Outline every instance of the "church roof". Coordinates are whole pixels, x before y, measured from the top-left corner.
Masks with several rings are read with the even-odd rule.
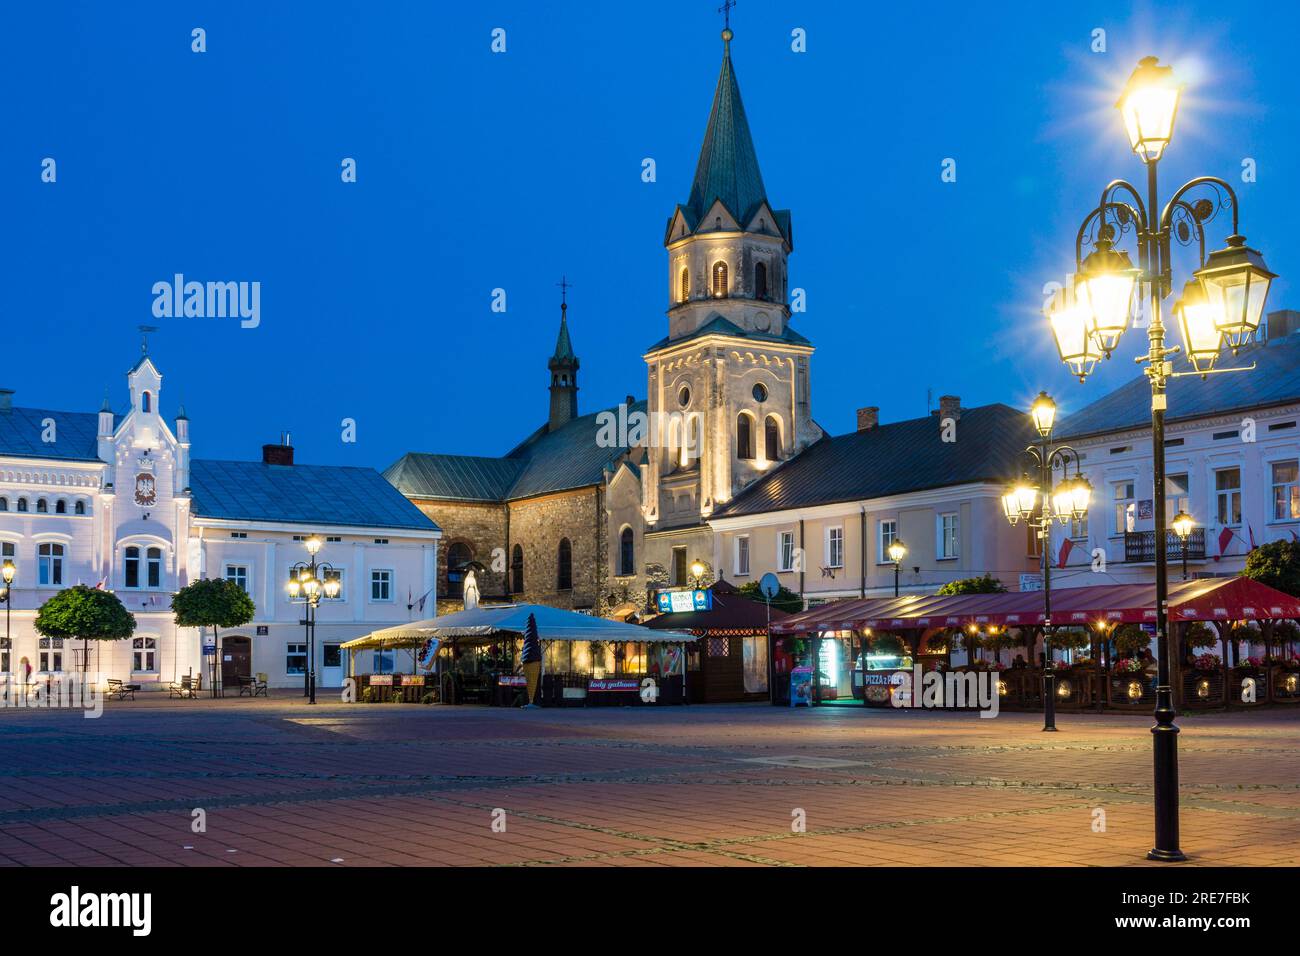
[[[692,228],[704,217],[715,200],[721,200],[733,217],[742,219],[753,212],[766,197],[756,153],[727,43],[724,47],[723,61],[687,207]]]
[[[12,407],[0,410],[0,456],[7,456],[76,461],[98,461],[98,413],[56,411],[44,409]],[[48,419],[54,420],[54,442],[46,442],[41,439],[47,430],[43,422]],[[114,416],[114,429],[121,420],[121,416]]]
[[[197,517],[328,526],[356,526],[402,530],[437,531],[439,527],[372,468],[344,466],[301,465],[275,465],[258,462],[195,459],[191,464],[192,513]]]
[[[403,494],[414,498],[468,501],[499,502],[596,485],[603,481],[606,468],[615,464],[629,447],[618,443],[607,446],[600,443],[601,430],[598,418],[603,414],[620,415],[617,407],[573,419],[554,431],[543,426],[502,458],[411,453],[404,456],[384,471],[384,477]],[[647,402],[641,401],[628,405],[626,415],[646,412]]]
[[[567,310],[562,308],[560,328],[558,333],[556,346],[552,361],[570,362],[576,359],[567,325]]]
[[[1027,415],[1002,403],[962,410],[956,424],[957,441],[943,441],[936,414],[821,439],[794,458],[780,465],[713,513],[714,518],[757,514],[825,504],[870,499],[980,481],[1004,482],[1020,474],[1023,448],[1037,436]]]
[[[712,317],[695,331],[677,338],[665,337],[657,341],[646,350],[653,352],[670,345],[677,345],[701,337],[714,334],[730,336],[760,342],[767,342],[800,345],[812,345],[809,341],[786,323],[780,335],[755,331],[748,331],[715,312]]]

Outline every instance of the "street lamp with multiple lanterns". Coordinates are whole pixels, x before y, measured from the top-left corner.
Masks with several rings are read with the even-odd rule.
[[[308,659],[304,677],[304,696],[308,697],[308,704],[316,704],[315,637],[316,611],[322,596],[333,600],[339,595],[340,583],[334,567],[326,562],[317,562],[316,555],[324,544],[318,535],[310,535],[304,543],[309,555],[308,562],[298,562],[292,567],[286,588],[291,601],[304,603],[305,608],[304,625],[308,647]]]
[[[12,602],[12,591],[11,586],[15,576],[16,570],[12,560],[6,559],[0,569],[0,577],[4,581],[0,589],[0,602],[5,604],[5,620],[4,651],[11,651],[10,613]]]
[[[899,576],[901,561],[906,557],[907,549],[901,540],[895,539],[889,545],[887,549],[887,555],[894,565],[895,572],[894,589],[894,597],[899,597]]]
[[[1025,453],[1037,467],[1037,479],[1025,477],[1008,488],[1002,498],[1004,514],[1013,527],[1022,520],[1035,531],[1040,541],[1044,602],[1044,641],[1042,691],[1044,710],[1044,732],[1055,732],[1055,677],[1051,659],[1051,571],[1050,548],[1052,523],[1054,518],[1065,524],[1079,521],[1087,514],[1091,498],[1091,484],[1082,476],[1078,452],[1068,445],[1052,446],[1052,437],[1056,413],[1056,403],[1043,391],[1032,404],[1030,413],[1039,437],[1038,443],[1026,446]],[[1062,481],[1052,489],[1052,475],[1057,466],[1062,470]],[[1071,461],[1074,465],[1075,476],[1068,475]]]
[[[1135,290],[1148,297],[1147,353],[1138,358],[1151,385],[1156,585],[1157,698],[1153,725],[1154,767],[1155,844],[1147,858],[1172,862],[1186,858],[1179,848],[1177,738],[1169,666],[1164,428],[1168,382],[1173,377],[1239,370],[1214,368],[1225,348],[1236,354],[1258,331],[1272,274],[1240,233],[1238,196],[1224,179],[1206,176],[1192,179],[1176,190],[1162,209],[1158,202],[1157,167],[1171,140],[1181,91],[1170,67],[1149,56],[1139,62],[1117,102],[1132,149],[1146,168],[1146,196],[1128,181],[1114,180],[1103,189],[1098,206],[1084,219],[1075,240],[1076,276],[1071,288],[1062,290],[1049,306],[1048,317],[1062,361],[1083,381],[1102,356],[1110,357],[1129,325]],[[1182,348],[1166,346],[1161,304],[1173,291],[1172,241],[1198,248],[1199,262],[1172,309],[1183,339]],[[1230,210],[1232,228],[1223,248],[1206,255],[1206,227],[1222,210]],[[1116,244],[1130,234],[1137,248],[1137,266]],[[1192,370],[1175,373],[1171,358],[1182,350]],[[1093,250],[1084,258],[1083,247],[1093,241]]]

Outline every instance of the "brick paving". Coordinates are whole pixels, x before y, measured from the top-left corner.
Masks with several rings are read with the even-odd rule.
[[[268,699],[110,702],[99,720],[59,711],[0,711],[0,865],[351,866],[439,866],[1142,865],[1152,837],[1150,718],[1061,713],[1057,735],[1044,735],[1037,714],[978,716],[829,707],[791,711],[762,705],[525,711],[472,707],[319,704],[288,695]],[[1182,843],[1192,865],[1300,865],[1300,712],[1258,711],[1181,718]],[[195,808],[206,812],[206,832],[191,831]],[[504,811],[505,832],[492,829],[497,810]],[[1104,812],[1104,833],[1093,830],[1098,811]]]

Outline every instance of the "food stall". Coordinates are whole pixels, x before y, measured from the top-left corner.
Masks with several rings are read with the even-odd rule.
[[[355,675],[356,651],[370,649],[415,648],[430,692],[441,703],[480,703],[509,707],[527,702],[527,681],[522,663],[524,642],[531,618],[541,650],[541,683],[533,702],[543,706],[582,706],[685,703],[685,642],[692,640],[691,634],[673,630],[654,631],[635,625],[537,604],[482,605],[455,613],[379,630],[343,645],[349,656],[349,671],[361,688],[375,687],[376,675]]]

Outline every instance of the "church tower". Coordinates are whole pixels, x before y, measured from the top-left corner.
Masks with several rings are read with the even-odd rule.
[[[822,436],[810,412],[809,365],[813,345],[791,328],[786,261],[793,248],[791,217],[788,210],[774,210],[769,203],[731,57],[732,30],[724,29],[722,64],[689,197],[670,217],[664,239],[668,263],[668,335],[646,352],[651,429],[649,457],[642,471],[643,514],[651,528],[670,529],[702,524],[713,511],[766,472]]]
[[[547,363],[550,374],[550,409],[548,430],[553,432],[577,417],[577,373],[580,362],[574,353],[567,325],[567,282],[562,282],[561,321],[555,351]]]

